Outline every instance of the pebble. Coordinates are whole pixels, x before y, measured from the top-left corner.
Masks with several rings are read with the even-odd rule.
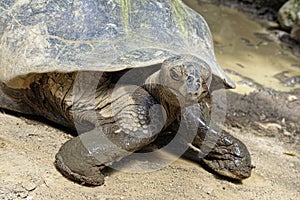
[[[292,163],[291,163],[288,165],[292,168],[294,168],[296,166]]]
[[[37,187],[35,183],[31,182],[26,182],[22,184],[22,186],[25,190],[30,191],[32,191]]]
[[[266,128],[275,130],[277,129],[280,130],[282,129],[282,127],[280,124],[274,123],[269,123],[265,125],[268,127]]]
[[[206,194],[210,195],[213,191],[213,188],[207,187],[208,188],[204,188]]]
[[[33,200],[34,199],[33,196],[28,196],[27,195],[26,200]]]
[[[297,100],[298,98],[297,97],[293,95],[289,95],[288,97],[288,101],[291,102],[293,102]]]
[[[288,132],[290,131],[284,130],[283,134],[286,136],[292,136],[292,133]]]
[[[28,192],[24,191],[19,191],[18,194],[18,196],[22,198],[26,198],[28,196]]]

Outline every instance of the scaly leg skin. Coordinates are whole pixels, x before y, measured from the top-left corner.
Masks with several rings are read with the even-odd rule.
[[[21,92],[18,92],[18,90],[12,90],[4,84],[0,82],[0,108],[6,109],[9,110],[16,112],[27,114],[34,114],[33,109],[31,108],[22,101],[22,96],[24,96],[25,95]],[[5,92],[8,92],[10,95],[5,94]]]
[[[104,112],[112,112],[110,117],[103,117],[100,110],[98,111],[97,122],[90,115],[90,121],[96,124],[96,128],[88,132],[82,134],[66,142],[60,149],[56,156],[56,166],[66,177],[86,185],[102,185],[104,182],[104,175],[100,172],[107,166],[109,166],[148,144],[154,141],[164,124],[162,117],[162,110],[155,106],[156,102],[151,95],[141,88],[139,88],[132,94],[128,93],[124,87],[130,87],[125,85],[120,91],[115,91],[118,95],[110,105],[112,107]],[[81,113],[87,120],[88,118],[87,114]],[[111,109],[116,109],[113,113]]]
[[[192,143],[192,147],[196,147],[201,148],[199,152],[193,148],[189,149],[188,153],[192,155],[195,158],[202,159],[201,161],[210,169],[220,175],[233,179],[237,180],[241,180],[250,177],[253,167],[251,164],[251,158],[248,150],[244,144],[239,140],[223,130],[221,132],[217,133],[212,130],[208,130],[206,133],[201,131],[201,134],[218,134],[217,138],[212,139],[212,137],[208,136],[204,139],[200,139],[199,133],[195,139]],[[212,148],[210,145],[215,142],[215,144]],[[208,148],[210,152],[206,152]]]
[[[218,131],[208,126],[204,119],[203,112],[194,107],[195,108],[187,108],[186,113],[183,118],[188,130],[190,131],[192,127],[196,127],[194,123],[198,124],[197,134],[190,147],[186,153],[186,156],[198,161],[202,162],[211,170],[216,173],[221,175],[232,179],[241,180],[247,178],[251,175],[251,170],[254,168],[251,164],[251,160],[249,152],[245,145],[239,140],[223,130]],[[195,113],[199,114],[195,118]]]

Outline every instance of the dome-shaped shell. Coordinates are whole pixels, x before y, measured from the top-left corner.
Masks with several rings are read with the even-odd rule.
[[[211,67],[214,74],[224,80],[227,85],[234,86],[233,82],[226,76],[215,60],[211,35],[205,20],[197,13],[185,5],[179,0],[137,0],[133,1],[127,0],[111,0],[105,1],[85,0],[46,1],[40,0],[8,0],[0,2],[0,81],[10,84],[15,87],[21,87],[18,81],[13,81],[16,77],[21,78],[32,73],[84,71],[88,70],[105,71],[116,71],[128,68],[148,66],[161,63],[167,58],[175,54],[190,54],[205,60]]]

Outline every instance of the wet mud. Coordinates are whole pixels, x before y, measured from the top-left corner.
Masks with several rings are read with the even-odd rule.
[[[281,7],[288,0],[277,0],[275,1],[269,0],[214,0],[198,0],[198,2],[201,6],[206,4],[223,5],[232,9],[236,9],[242,12],[249,13],[252,19],[256,21],[265,27],[268,31],[267,37],[271,37],[276,40],[280,42],[284,47],[290,49],[296,56],[300,56],[300,43],[291,37],[289,32],[285,30],[279,25],[278,16],[278,12]]]
[[[251,129],[257,131],[256,133],[262,136],[277,137],[283,140],[287,144],[293,144],[299,151],[300,149],[300,93],[296,91],[288,93],[286,92],[279,92],[272,89],[259,89],[259,90],[246,95],[244,95],[232,92],[227,92],[227,113],[226,124],[229,126],[241,129]]]

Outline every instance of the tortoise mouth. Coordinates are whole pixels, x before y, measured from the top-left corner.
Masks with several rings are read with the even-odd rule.
[[[198,99],[193,99],[188,96],[189,95],[184,95],[177,90],[173,89],[174,88],[169,88],[170,90],[177,99],[181,106],[189,106],[194,104],[198,102]]]
[[[191,96],[187,94],[183,94],[177,90],[172,88],[169,88],[169,89],[173,94],[180,104],[181,106],[185,107],[193,105],[198,103],[201,99],[201,95],[196,97]]]

